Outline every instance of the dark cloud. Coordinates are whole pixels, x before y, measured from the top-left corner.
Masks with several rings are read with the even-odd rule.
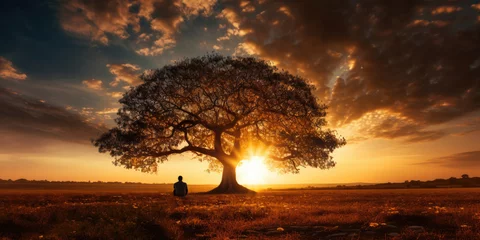
[[[108,44],[110,40],[108,36],[109,34],[124,39],[129,37],[127,30],[128,25],[133,26],[138,32],[139,28],[138,18],[130,12],[131,3],[127,1],[114,0],[102,1],[80,0],[73,0],[71,1],[62,1],[62,3],[58,14],[59,14],[60,23],[63,29],[78,36],[84,37],[96,42],[106,45]]]
[[[69,1],[61,1],[61,6],[58,13],[61,26],[64,30],[77,36],[89,39],[94,42],[107,45],[111,42],[113,36],[122,39],[131,39],[135,41],[136,52],[141,55],[150,56],[160,55],[166,50],[172,48],[176,45],[176,33],[178,32],[179,24],[191,17],[201,15],[207,16],[211,14],[216,0],[135,0],[131,1],[115,0],[71,0]]]
[[[425,162],[417,163],[417,165],[438,165],[447,167],[460,168],[476,168],[480,167],[480,151],[471,151],[469,152],[464,152],[451,155],[442,157],[434,158],[429,160]]]
[[[373,136],[392,138],[407,137],[408,141],[440,139],[445,133],[426,130],[427,127],[449,121],[480,109],[480,91],[479,87],[480,25],[478,21],[478,10],[470,6],[476,1],[428,1],[418,0],[396,1],[383,0],[361,1],[340,0],[336,1],[261,1],[254,4],[255,12],[244,12],[239,1],[225,1],[224,19],[230,23],[230,28],[242,33],[244,41],[240,47],[265,58],[278,62],[279,67],[306,76],[318,85],[318,97],[329,104],[330,124],[337,126],[347,125],[371,112],[386,110],[402,117],[370,126]],[[409,121],[409,125],[401,125],[405,119]]]
[[[0,87],[0,133],[2,137],[0,141],[0,151],[4,153],[13,151],[22,152],[29,152],[38,150],[54,142],[62,142],[82,144],[90,144],[90,139],[94,138],[107,129],[104,127],[90,123],[81,115],[67,110],[63,108],[48,104],[41,100],[30,98],[10,90]]]
[[[139,15],[149,22],[150,27],[153,35],[159,36],[154,40],[152,45],[144,47],[136,51],[138,54],[148,56],[153,56],[161,54],[166,50],[173,48],[176,44],[176,35],[179,29],[179,25],[187,19],[199,15],[208,16],[212,13],[214,4],[216,3],[216,0],[169,0],[165,1],[151,0],[136,1],[139,6]]]

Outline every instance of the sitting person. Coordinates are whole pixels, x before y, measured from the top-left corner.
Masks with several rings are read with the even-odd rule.
[[[178,177],[178,183],[177,181],[174,185],[174,190],[173,192],[174,196],[178,196],[183,197],[187,195],[188,193],[188,187],[186,183],[182,181],[183,179],[183,177],[181,176]]]

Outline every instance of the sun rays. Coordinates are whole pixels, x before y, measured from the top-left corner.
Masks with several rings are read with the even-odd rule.
[[[250,185],[265,184],[265,175],[269,172],[264,162],[264,158],[259,156],[253,156],[247,160],[243,160],[236,169],[238,181],[241,184]]]

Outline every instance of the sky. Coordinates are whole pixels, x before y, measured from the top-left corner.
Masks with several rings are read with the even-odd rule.
[[[464,173],[480,177],[480,2],[476,0],[410,0],[400,1],[378,0],[294,1],[253,0],[249,1],[199,0],[83,0],[55,1],[25,0],[19,1],[7,0],[0,3],[1,44],[0,53],[0,178],[50,180],[97,181],[174,182],[180,173],[190,184],[218,184],[222,175],[205,171],[208,164],[192,160],[189,154],[175,156],[160,166],[156,175],[113,166],[111,156],[99,153],[89,140],[113,126],[122,93],[142,83],[138,76],[147,70],[160,68],[175,61],[214,52],[234,56],[252,56],[268,60],[277,67],[303,77],[316,86],[315,94],[319,101],[328,105],[327,116],[329,126],[347,139],[347,145],[333,152],[336,167],[326,170],[310,168],[301,169],[299,174],[280,174],[268,171],[262,179],[262,183],[275,184],[370,182],[392,182],[457,177]]]

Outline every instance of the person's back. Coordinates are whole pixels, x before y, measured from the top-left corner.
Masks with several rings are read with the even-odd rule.
[[[180,176],[178,178],[179,181],[174,184],[174,196],[180,196],[182,197],[187,195],[188,193],[188,187],[186,183],[182,181],[184,177]]]

